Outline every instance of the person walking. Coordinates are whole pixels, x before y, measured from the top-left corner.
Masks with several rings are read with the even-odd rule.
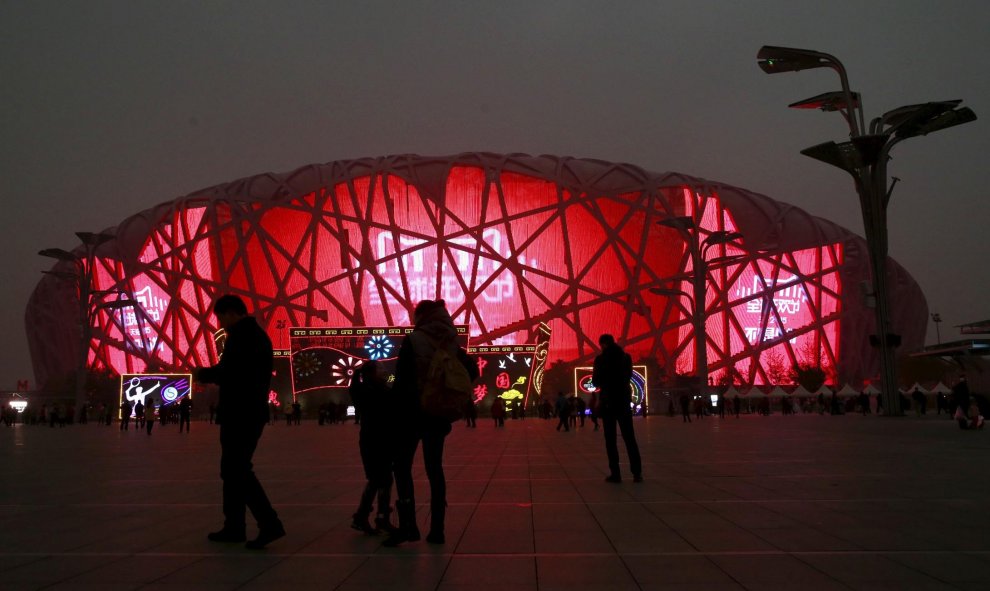
[[[208,535],[209,540],[217,542],[242,542],[246,540],[245,510],[249,508],[259,527],[257,538],[246,543],[248,549],[260,549],[285,535],[284,527],[252,469],[252,459],[266,423],[268,396],[273,366],[273,350],[271,340],[254,318],[248,315],[245,303],[238,296],[224,295],[215,302],[213,312],[227,336],[219,362],[215,366],[195,369],[195,376],[198,382],[218,384],[219,388],[218,414],[220,418],[221,476],[223,483],[223,511],[225,519],[223,528]]]
[[[383,543],[387,546],[396,546],[404,542],[420,540],[420,533],[416,524],[414,487],[412,476],[412,465],[418,443],[422,439],[424,465],[430,486],[430,531],[426,537],[427,542],[437,544],[445,543],[444,529],[446,502],[446,485],[442,462],[445,437],[451,432],[451,421],[447,418],[429,415],[421,407],[420,400],[434,353],[441,348],[457,358],[464,367],[472,381],[478,377],[478,366],[457,343],[457,333],[443,300],[423,300],[416,305],[413,313],[414,329],[402,342],[398,355],[395,384],[393,390],[394,408],[405,420],[396,426],[392,461],[397,495],[396,509],[399,521],[399,528]]]
[[[595,358],[592,381],[600,393],[599,404],[610,474],[605,481],[612,483],[621,483],[616,436],[617,426],[621,433],[629,459],[631,472],[635,482],[642,482],[642,469],[640,455],[633,428],[631,403],[632,399],[631,379],[633,374],[631,357],[615,341],[611,334],[604,334],[598,339],[603,352]]]

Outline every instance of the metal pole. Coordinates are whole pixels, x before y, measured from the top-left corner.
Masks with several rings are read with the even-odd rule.
[[[871,272],[873,276],[877,333],[879,340],[881,389],[886,414],[890,416],[901,416],[902,412],[896,378],[896,361],[894,357],[894,345],[887,340],[891,330],[890,302],[887,284],[888,234],[886,210],[887,190],[886,170],[889,150],[898,140],[893,140],[886,143],[876,163],[869,167],[872,182],[868,185],[871,189],[869,197],[870,215],[869,219],[864,217],[864,227],[870,247]]]
[[[694,303],[694,320],[696,367],[699,383],[699,395],[704,396],[707,389],[708,383],[707,341],[706,324],[706,277],[707,273],[706,264],[701,254],[696,230],[690,242],[691,253],[694,269],[692,280]]]
[[[90,343],[92,336],[90,305],[90,299],[92,291],[92,267],[91,263],[92,255],[91,248],[87,245],[85,258],[79,262],[79,291],[80,345],[79,358],[76,371],[75,396],[75,409],[73,421],[80,422],[87,399],[85,388],[88,375],[88,356]]]

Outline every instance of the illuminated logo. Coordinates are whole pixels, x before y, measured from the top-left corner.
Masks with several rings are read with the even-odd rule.
[[[353,357],[341,357],[332,366],[332,376],[336,385],[347,385],[353,377],[357,368],[363,364],[363,360]]]
[[[165,403],[170,403],[175,401],[180,395],[178,389],[173,385],[167,385],[162,390],[162,398]]]
[[[369,338],[364,347],[369,359],[374,360],[378,360],[390,357],[390,353],[394,347],[392,342],[388,337],[379,335]]]

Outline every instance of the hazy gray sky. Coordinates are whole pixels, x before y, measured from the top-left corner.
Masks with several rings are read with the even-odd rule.
[[[853,89],[862,93],[868,119],[903,104],[961,98],[982,120],[898,145],[888,171],[900,178],[889,210],[890,252],[919,282],[933,311],[941,312],[943,341],[956,337],[954,325],[990,317],[987,259],[990,91],[987,62],[990,4],[983,1],[750,1],[628,2],[554,1],[447,2],[73,1],[0,1],[0,248],[5,286],[0,293],[0,390],[33,376],[26,346],[24,312],[29,295],[50,261],[35,254],[44,247],[75,248],[75,230],[103,230],[142,210],[201,188],[268,171],[284,172],[309,163],[400,153],[443,155],[466,151],[544,153],[627,162],[658,172],[675,171],[737,185],[795,205],[862,234],[862,221],[852,182],[844,172],[799,155],[802,148],[848,135],[838,114],[786,109],[788,103],[839,87],[837,77],[828,69],[767,76],[756,66],[756,51],[764,44],[809,48],[834,54],[846,64]]]

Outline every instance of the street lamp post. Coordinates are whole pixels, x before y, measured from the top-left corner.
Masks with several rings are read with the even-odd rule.
[[[931,318],[936,328],[937,338],[937,342],[940,346],[941,343],[940,332],[940,323],[943,321],[939,313],[932,313]]]
[[[886,276],[888,248],[887,208],[893,187],[887,187],[887,164],[891,147],[904,140],[975,120],[977,116],[968,108],[958,108],[959,100],[935,102],[901,107],[872,120],[867,129],[860,95],[850,90],[845,68],[837,58],[825,53],[804,49],[764,46],[757,53],[758,66],[769,74],[827,67],[836,71],[840,77],[841,91],[827,93],[791,104],[792,108],[815,108],[825,111],[839,111],[849,126],[850,140],[842,143],[827,142],[805,149],[801,153],[844,170],[852,176],[859,197],[869,255],[875,305],[876,333],[870,339],[879,347],[881,387],[884,407],[889,415],[901,415],[900,397],[897,389],[893,350],[900,342],[900,336],[892,333],[890,322],[890,306]]]
[[[707,333],[706,328],[707,313],[706,308],[706,295],[708,267],[707,255],[709,248],[721,244],[725,244],[742,237],[741,233],[721,230],[712,232],[704,240],[700,240],[698,226],[691,216],[679,216],[664,219],[656,223],[662,227],[668,227],[678,230],[684,238],[692,261],[693,273],[691,274],[692,294],[673,289],[651,288],[651,292],[658,295],[676,296],[681,295],[687,296],[692,306],[692,321],[695,343],[695,362],[699,391],[699,395],[704,395],[708,385]]]
[[[73,280],[76,284],[79,309],[80,337],[78,361],[76,365],[75,398],[76,406],[74,420],[80,420],[87,400],[85,386],[87,374],[89,345],[92,338],[92,314],[95,310],[92,305],[94,273],[93,264],[96,248],[114,238],[113,234],[83,232],[76,232],[77,236],[83,244],[84,250],[82,255],[59,248],[50,248],[39,251],[39,255],[74,264],[75,269],[72,273],[58,270],[45,272],[60,278]]]

